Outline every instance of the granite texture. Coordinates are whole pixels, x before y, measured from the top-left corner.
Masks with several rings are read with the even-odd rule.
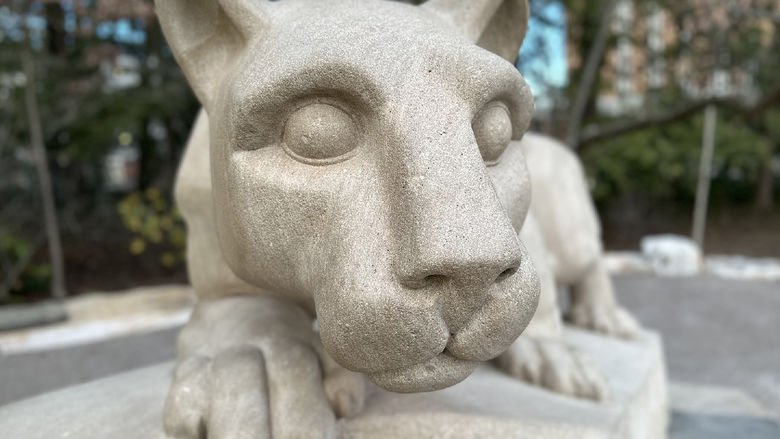
[[[511,378],[489,365],[484,365],[462,383],[434,393],[397,394],[369,385],[365,409],[358,415],[339,420],[335,437],[355,439],[419,438],[618,439],[664,439],[667,422],[665,375],[662,348],[659,337],[652,333],[642,332],[632,341],[622,341],[575,329],[565,329],[564,334],[565,343],[592,357],[605,374],[613,397],[605,404],[565,397]],[[18,439],[49,439],[64,438],[95,439],[164,439],[162,430],[163,402],[168,389],[174,364],[166,363],[41,396],[0,408],[0,430],[7,437]],[[688,420],[680,420],[677,428],[690,429]],[[756,425],[763,433],[768,427]]]

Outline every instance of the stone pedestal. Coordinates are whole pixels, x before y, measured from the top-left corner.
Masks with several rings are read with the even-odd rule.
[[[567,398],[517,381],[486,365],[461,384],[442,391],[430,393],[399,395],[373,388],[365,411],[358,417],[343,421],[342,437],[351,439],[426,438],[659,439],[666,437],[667,416],[667,391],[661,339],[653,333],[646,332],[636,341],[628,342],[602,337],[578,330],[567,329],[566,340],[586,353],[605,371],[610,383],[611,400],[601,404]],[[0,408],[0,431],[3,437],[22,439],[78,438],[83,439],[163,439],[161,414],[168,388],[172,363],[167,363],[52,393]]]

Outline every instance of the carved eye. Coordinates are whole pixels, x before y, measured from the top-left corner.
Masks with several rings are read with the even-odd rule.
[[[305,163],[316,164],[329,164],[349,158],[357,146],[359,138],[359,133],[355,122],[351,116],[343,110],[332,105],[324,103],[314,103],[298,109],[290,116],[286,123],[283,135],[283,147],[292,157]]]
[[[508,109],[504,104],[497,102],[492,102],[483,108],[477,115],[472,124],[473,131],[478,145],[484,161],[489,165],[496,164],[500,157],[511,141],[513,132],[512,123]]]

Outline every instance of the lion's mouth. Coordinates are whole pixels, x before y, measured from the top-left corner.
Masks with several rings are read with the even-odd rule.
[[[446,344],[440,352],[423,361],[396,369],[365,373],[372,382],[382,388],[399,393],[409,393],[435,391],[452,386],[464,380],[477,368],[480,363],[496,357],[512,343],[526,326],[536,306],[536,300],[526,302],[526,297],[508,288],[497,292],[493,292],[467,322],[454,333],[447,331]],[[501,314],[505,314],[506,318],[498,319]],[[498,320],[503,324],[495,324]]]
[[[429,360],[399,369],[368,374],[368,378],[377,385],[387,390],[399,393],[406,393],[423,392],[439,390],[459,383],[469,376],[478,366],[479,362],[457,358],[446,349]]]

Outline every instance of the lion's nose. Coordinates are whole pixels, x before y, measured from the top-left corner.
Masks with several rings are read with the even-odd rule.
[[[395,226],[399,247],[395,262],[397,276],[401,284],[412,289],[425,289],[434,294],[441,294],[440,303],[451,331],[455,332],[472,317],[474,313],[485,304],[492,286],[515,273],[520,265],[522,252],[518,237],[493,188],[482,160],[465,160],[455,166],[439,169],[427,168],[424,175],[411,175],[403,189]]]
[[[500,289],[502,281],[514,275],[521,263],[522,252],[517,235],[498,202],[488,198],[474,203],[472,207],[458,211],[439,202],[420,207],[425,213],[406,229],[404,242],[397,261],[397,275],[401,284],[408,288],[419,290],[424,294],[436,294],[443,317],[451,333],[457,333],[488,301],[496,283]],[[451,202],[461,197],[453,195]]]
[[[450,282],[462,288],[474,288],[476,294],[493,284],[513,275],[520,265],[520,258],[518,254],[510,249],[496,249],[492,255],[489,249],[482,247],[479,252],[471,252],[463,248],[475,244],[465,240],[458,244],[458,250],[447,245],[440,246],[438,251],[431,248],[411,254],[407,254],[401,264],[402,268],[399,272],[399,281],[406,287],[412,289],[420,289],[439,285]]]

